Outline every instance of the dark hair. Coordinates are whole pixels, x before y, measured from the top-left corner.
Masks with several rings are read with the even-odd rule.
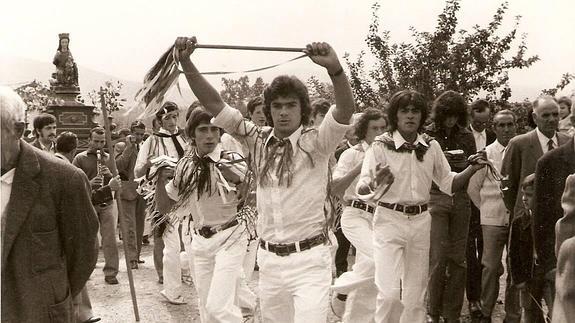
[[[256,107],[262,105],[264,105],[264,101],[262,97],[261,96],[257,96],[253,98],[249,100],[249,102],[247,103],[247,107],[250,117],[254,112]]]
[[[317,114],[327,114],[331,106],[331,103],[327,100],[322,98],[314,100],[311,104],[311,115],[313,119]]]
[[[189,138],[195,138],[195,130],[199,125],[204,124],[210,124],[213,117],[213,115],[202,108],[196,108],[191,112],[190,116],[187,120],[185,131],[185,135]],[[220,137],[223,133],[223,130],[220,128]]]
[[[561,97],[557,100],[557,101],[559,105],[562,104],[566,104],[568,108],[569,111],[571,111],[572,101],[569,97],[565,96]]]
[[[470,106],[471,115],[473,116],[475,112],[476,113],[481,113],[488,109],[490,109],[490,106],[488,101],[483,99],[479,99],[471,103]]]
[[[199,100],[196,100],[189,106],[186,112],[185,118],[186,122],[189,118],[193,110],[194,111],[196,108],[201,107],[202,107],[202,105]]]
[[[364,111],[355,123],[354,127],[355,129],[355,133],[359,140],[365,139],[368,128],[369,122],[373,120],[378,120],[383,118],[387,121],[384,114],[381,110],[373,108],[369,108]]]
[[[521,184],[521,188],[523,192],[524,191],[528,188],[530,188],[534,186],[535,184],[535,174],[533,173],[524,178]]]
[[[495,125],[495,118],[500,115],[508,115],[513,117],[514,122],[517,122],[517,118],[516,114],[512,111],[507,109],[505,109],[498,111],[493,117],[493,125]]]
[[[427,103],[424,96],[420,93],[416,91],[412,90],[401,90],[401,91],[394,93],[390,99],[389,103],[387,107],[387,114],[389,121],[389,130],[392,132],[397,130],[397,120],[398,122],[397,114],[399,110],[411,106],[415,107],[421,114],[421,118],[418,130],[419,133],[423,132],[426,121],[429,113]]]
[[[130,125],[130,132],[134,133],[135,129],[141,129],[145,130],[146,128],[145,124],[140,120],[134,120]]]
[[[436,128],[443,128],[443,122],[449,117],[454,115],[457,119],[457,124],[462,127],[467,127],[468,123],[468,113],[466,100],[464,98],[461,94],[451,90],[443,92],[433,103],[434,115],[434,121]]]
[[[156,113],[156,119],[158,119],[158,121],[161,121],[162,117],[166,114],[173,111],[178,111],[178,107],[176,103],[170,101],[166,101],[162,106]]]
[[[117,135],[120,137],[123,136],[125,137],[131,134],[131,130],[127,128],[123,128],[119,130]]]
[[[40,136],[40,130],[44,128],[46,126],[51,124],[56,123],[56,118],[52,115],[47,113],[43,113],[34,118],[33,122],[33,126],[35,138]]]
[[[299,99],[301,110],[301,124],[305,125],[309,124],[311,109],[308,91],[304,83],[294,76],[281,75],[275,78],[269,86],[264,91],[264,112],[270,126],[273,127],[273,120],[271,116],[271,102],[279,97],[295,96]]]
[[[69,50],[69,46],[70,38],[68,37],[60,37],[58,42],[58,46],[57,51],[61,51],[62,47],[61,42],[63,39],[67,39],[68,41],[68,48]]]
[[[90,130],[89,138],[91,139],[92,138],[92,134],[95,133],[99,135],[104,135],[105,133],[105,129],[101,127],[95,127]]]
[[[78,141],[78,137],[74,133],[67,131],[66,131],[57,136],[56,141],[55,148],[56,152],[62,153],[66,154],[71,152],[75,149],[77,148]]]

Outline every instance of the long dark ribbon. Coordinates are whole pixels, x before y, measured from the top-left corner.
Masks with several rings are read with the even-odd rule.
[[[176,134],[172,134],[154,133],[156,136],[164,138],[171,138],[178,154],[178,159],[181,159],[184,155],[184,150],[181,145],[177,137],[181,135],[180,131]]]
[[[202,72],[199,74],[206,75],[224,75],[240,73],[248,73],[261,71],[273,68],[278,66],[283,65],[288,63],[308,56],[307,54],[303,54],[303,55],[298,56],[289,60],[276,64],[263,67],[240,71],[220,71]],[[187,74],[185,72],[180,70],[180,73],[185,74]]]

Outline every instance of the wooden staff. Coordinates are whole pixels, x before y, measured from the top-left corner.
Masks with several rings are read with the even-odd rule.
[[[131,266],[126,242],[128,238],[128,235],[123,211],[120,190],[114,194],[114,198],[116,201],[118,212],[118,216],[120,220],[120,228],[123,238],[123,247],[125,255],[125,260],[126,264],[133,307],[135,317],[135,321],[139,322],[139,314]],[[117,176],[118,172],[112,142],[110,128],[110,122],[108,118],[107,108],[105,102],[103,89],[100,86],[100,100],[104,121],[104,125],[106,133],[106,141],[111,161],[112,172],[113,176]]]
[[[225,45],[203,44],[195,44],[195,48],[218,49],[226,49],[243,50],[266,51],[292,52],[302,52],[307,48],[302,48],[280,47],[276,47],[254,46],[230,45]]]

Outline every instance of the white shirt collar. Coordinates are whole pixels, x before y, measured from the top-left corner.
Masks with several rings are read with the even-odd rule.
[[[536,130],[537,135],[540,142],[545,145],[546,148],[548,142],[550,139],[553,140],[554,145],[554,149],[558,147],[557,137],[557,133],[555,132],[552,138],[550,138],[543,134],[537,127]]]
[[[295,153],[295,148],[299,139],[301,136],[303,130],[303,126],[301,124],[298,129],[293,132],[289,137],[287,137],[291,144],[294,151]],[[266,139],[265,144],[266,147],[271,138],[276,136],[275,135],[275,129],[272,129],[272,130],[270,134]]]
[[[16,168],[13,168],[0,177],[0,181],[5,184],[10,185],[12,184]]]
[[[167,130],[162,127],[161,127],[159,131],[157,132],[169,135],[178,134],[179,130],[179,129],[177,126],[175,133],[171,133]]]
[[[221,154],[223,150],[221,146],[221,144],[218,144],[214,150],[210,153],[203,156],[204,157],[209,157],[212,161],[217,163],[221,158]]]
[[[493,143],[495,149],[499,152],[504,152],[506,148],[506,147],[501,144],[498,140],[495,140]]]
[[[363,139],[360,143],[363,150],[363,151],[367,151],[367,149],[368,149],[370,145],[364,140]]]
[[[394,131],[392,135],[396,149],[399,149],[403,144],[407,142],[400,133],[396,130],[397,131]],[[424,140],[422,135],[418,133],[416,140],[413,144],[420,143],[427,147],[429,146],[425,140]]]

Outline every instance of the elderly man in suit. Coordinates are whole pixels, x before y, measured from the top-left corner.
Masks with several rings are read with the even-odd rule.
[[[534,101],[532,116],[537,127],[533,130],[525,134],[517,136],[510,141],[503,161],[502,172],[501,172],[504,177],[504,199],[506,206],[512,213],[512,219],[525,213],[525,207],[521,200],[522,196],[518,194],[520,186],[525,177],[535,172],[537,162],[545,153],[556,148],[565,143],[569,140],[569,136],[557,132],[559,117],[559,107],[555,99],[549,96],[542,96]],[[552,290],[554,288],[552,276],[546,276],[545,286]]]
[[[91,204],[89,183],[83,172],[68,163],[57,159],[34,148],[20,139],[24,126],[24,102],[14,91],[5,87],[0,87],[1,132],[2,144],[1,149],[2,187],[1,194],[2,218],[1,305],[2,322],[16,323],[37,322],[74,322],[72,298],[80,292],[93,270],[97,259],[96,236],[98,225],[96,214]]]
[[[567,178],[562,199],[562,207],[564,211],[564,216],[557,222],[555,230],[556,236],[556,244],[555,249],[557,253],[556,293],[553,311],[553,322],[560,323],[575,322],[575,173]]]

